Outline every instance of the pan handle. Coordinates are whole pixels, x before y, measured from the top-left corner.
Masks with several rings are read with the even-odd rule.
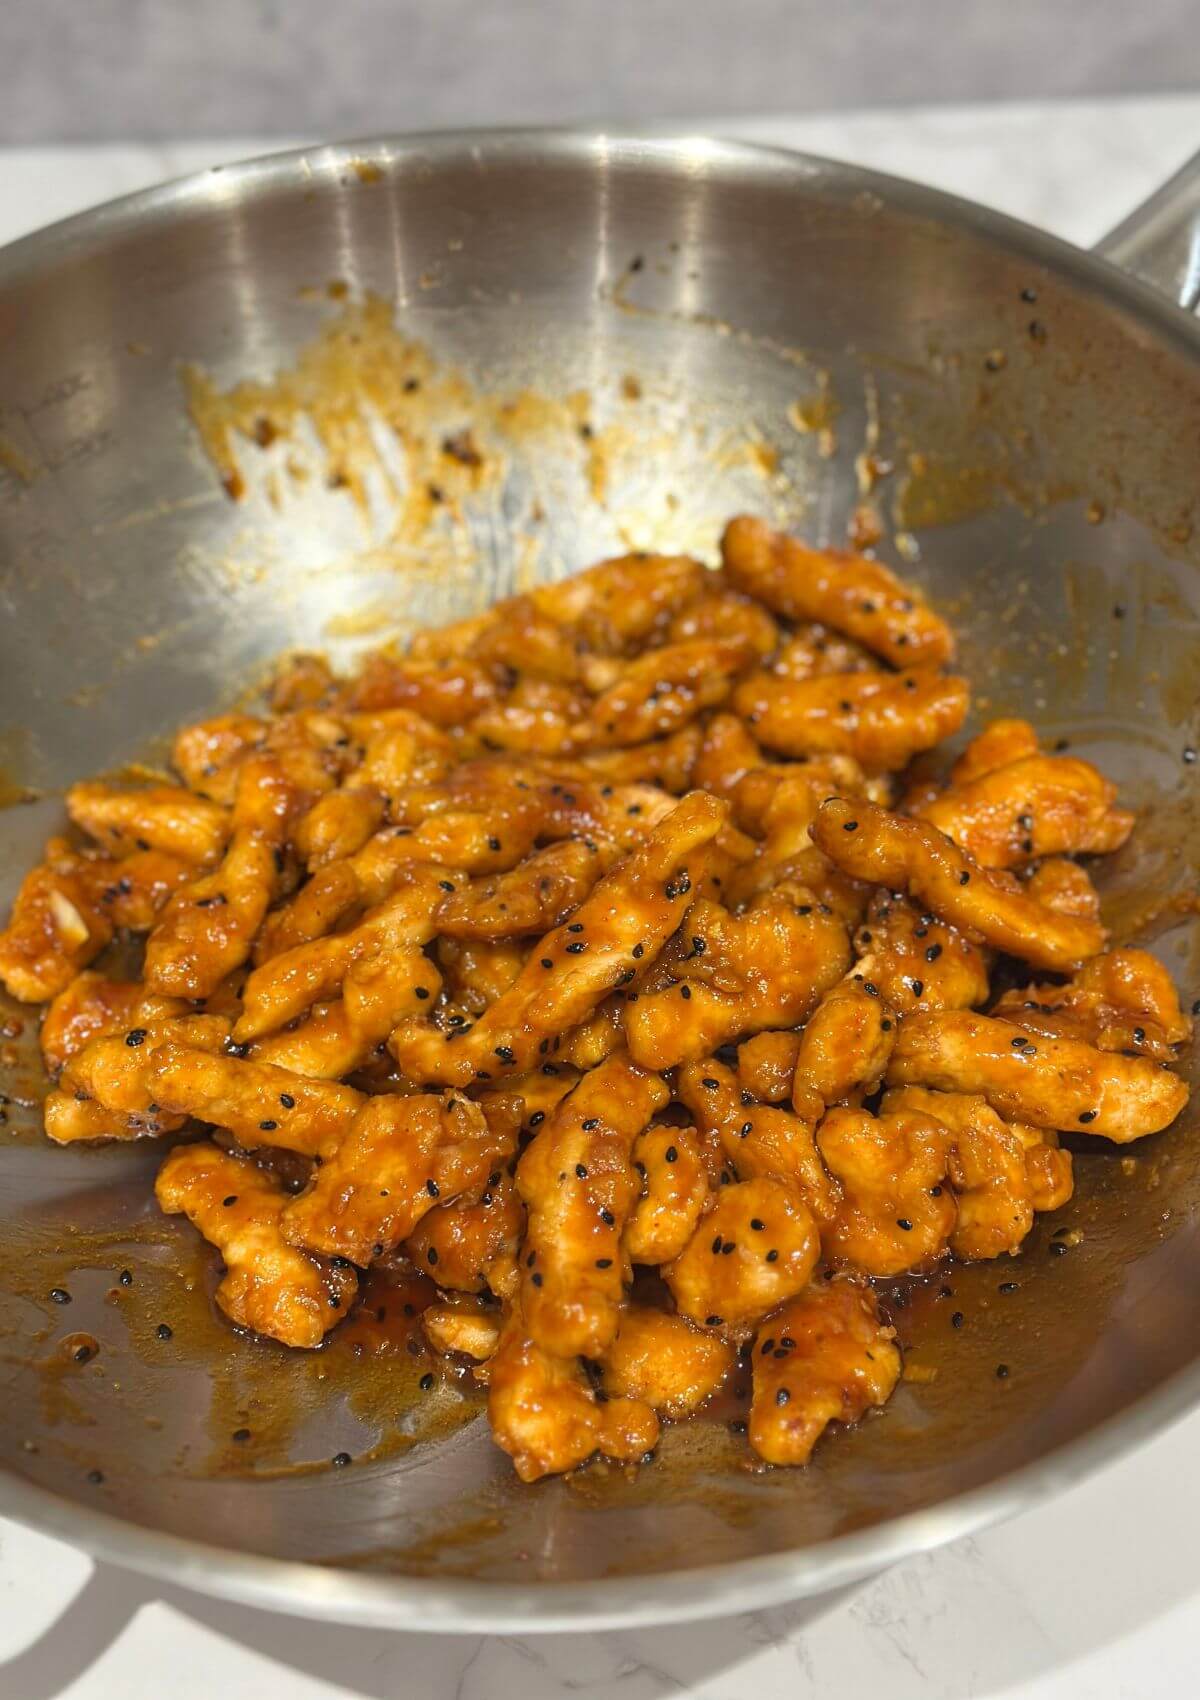
[[[1194,313],[1200,303],[1200,156],[1199,152],[1096,244],[1096,252],[1172,297],[1183,309]]]

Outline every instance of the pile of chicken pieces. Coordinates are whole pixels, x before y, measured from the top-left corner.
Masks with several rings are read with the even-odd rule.
[[[905,781],[910,763],[959,731],[969,710],[968,681],[952,673],[953,634],[917,592],[873,559],[812,549],[745,516],[726,527],[718,572],[690,558],[627,555],[373,657],[348,681],[311,656],[288,663],[263,714],[230,713],[181,730],[161,784],[79,783],[66,797],[76,839],[52,839],[0,935],[0,979],[15,998],[46,1005],[40,1040],[51,1077],[44,1128],[59,1143],[209,1133],[170,1145],[155,1187],[163,1211],[184,1213],[225,1262],[216,1301],[234,1323],[297,1348],[316,1348],[351,1308],[370,1265],[428,1274],[439,1290],[420,1318],[429,1345],[485,1383],[493,1435],[527,1482],[601,1456],[632,1463],[653,1452],[661,1425],[700,1411],[738,1366],[753,1366],[749,1446],[769,1464],[803,1465],[829,1422],[852,1423],[890,1397],[902,1365],[872,1282],[1017,1252],[1035,1218],[1072,1196],[1072,1159],[1058,1135],[1083,1131],[1120,1144],[1166,1128],[1189,1096],[1171,1064],[1191,1028],[1164,968],[1141,949],[1109,949],[1084,858],[1116,851],[1134,824],[1099,771],[1074,755],[1044,752],[1027,722],[995,721],[969,743],[942,783]],[[143,979],[120,981],[88,967],[119,934],[145,934]]]

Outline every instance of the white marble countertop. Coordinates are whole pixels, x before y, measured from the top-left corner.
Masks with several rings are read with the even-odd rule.
[[[826,1603],[675,1629],[548,1637],[440,1637],[340,1629],[221,1604],[95,1565],[71,1549],[0,1520],[0,1700],[212,1700],[555,1700],[656,1700],[675,1693],[722,1700],[818,1700],[836,1691],[851,1700],[999,1700],[1177,1700],[1196,1691],[1196,1645],[1200,1635],[1200,1553],[1193,1534],[1200,1517],[1199,1414],[1077,1489],[1016,1521],[905,1564]],[[1200,145],[1200,95],[1152,99],[855,114],[721,124],[723,132],[793,145],[935,183],[1086,242],[1096,239]],[[0,242],[101,200],[171,176],[264,149],[251,138],[227,142],[0,150]]]

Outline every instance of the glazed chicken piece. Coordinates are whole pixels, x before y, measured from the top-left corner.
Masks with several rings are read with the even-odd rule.
[[[745,776],[765,767],[776,777],[783,777],[795,771],[788,764],[772,763],[745,724],[736,714],[722,713],[712,717],[704,727],[702,740],[693,765],[693,782],[711,793],[731,800],[739,783]],[[757,831],[757,822],[747,822],[738,816],[739,824],[752,826]]]
[[[822,1106],[816,1103],[810,1120],[782,1108],[752,1102],[733,1071],[713,1057],[686,1066],[679,1071],[677,1094],[703,1133],[715,1136],[726,1159],[741,1180],[778,1176],[796,1187],[810,1213],[821,1223],[830,1221],[837,1207],[838,1193],[819,1156],[814,1141],[814,1128]]]
[[[682,795],[693,784],[692,769],[701,745],[703,735],[699,726],[690,722],[668,736],[621,749],[586,751],[577,756],[571,766],[577,771],[569,777],[585,774],[597,783],[618,786],[643,784],[658,786],[675,795]]]
[[[412,656],[400,658],[380,652],[370,657],[355,680],[343,692],[343,707],[353,711],[375,711],[402,708],[411,710],[441,729],[465,725],[494,703],[501,692],[493,670],[475,661],[450,658],[425,660]]]
[[[804,1020],[824,993],[849,967],[849,942],[843,922],[820,906],[804,888],[787,886],[765,893],[743,915],[734,915],[718,904],[701,898],[688,912],[682,934],[690,943],[687,955],[670,961],[670,970],[678,983],[627,1001],[625,1027],[631,1055],[646,1067],[663,1068],[707,1056],[726,1041],[766,1029],[792,1026]]]
[[[479,938],[459,939],[442,937],[438,940],[435,949],[436,959],[444,975],[444,987],[447,1003],[472,1019],[479,1016],[515,984],[529,954],[525,940],[507,939],[487,940]]]
[[[817,1226],[797,1184],[773,1175],[744,1181],[720,1189],[715,1207],[701,1222],[685,1250],[661,1271],[681,1314],[706,1328],[739,1328],[753,1322],[801,1290],[808,1281],[821,1249]]]
[[[1179,1114],[1190,1096],[1186,1082],[1149,1059],[1104,1052],[1078,1039],[1033,1037],[1011,1022],[964,1011],[914,1015],[903,1022],[888,1068],[889,1085],[924,1085],[940,1091],[983,1095],[1004,1119],[1064,1132],[1086,1131],[1122,1144],[1163,1129]]]
[[[1048,858],[1033,869],[1025,882],[1025,890],[1032,899],[1061,913],[1098,921],[1100,917],[1100,897],[1087,872],[1081,865],[1066,858]]]
[[[624,665],[618,678],[597,697],[590,710],[596,740],[619,745],[634,745],[675,732],[703,711],[726,700],[737,677],[757,657],[753,645],[744,638],[731,636],[718,639],[699,638],[651,650]]]
[[[221,1016],[187,1016],[175,1001],[144,998],[135,1009],[135,1025],[123,1032],[96,1037],[66,1062],[57,1088],[48,1093],[43,1107],[45,1132],[51,1140],[61,1143],[94,1138],[131,1139],[153,1136],[179,1128],[183,1120],[159,1099],[152,1073],[155,1049],[172,1039],[202,1049],[218,1050],[228,1041],[229,1021]]]
[[[314,871],[352,856],[366,844],[382,824],[387,809],[383,792],[365,787],[347,787],[328,792],[317,800],[298,823],[294,836],[295,849],[309,870]]]
[[[281,1234],[281,1217],[290,1197],[263,1169],[204,1142],[175,1148],[160,1168],[154,1192],[165,1214],[183,1213],[222,1256],[226,1270],[214,1297],[232,1322],[296,1348],[315,1348],[347,1311],[357,1287],[357,1276],[342,1259],[328,1262],[288,1245]]]
[[[154,1048],[146,1062],[146,1089],[163,1109],[228,1130],[244,1148],[277,1147],[310,1156],[319,1155],[342,1140],[365,1101],[363,1094],[342,1083],[301,1077],[281,1068],[197,1048],[194,1044],[167,1040]]]
[[[548,931],[561,924],[585,899],[615,859],[609,850],[590,849],[580,841],[564,840],[534,852],[513,870],[477,879],[455,881],[456,891],[441,895],[435,918],[436,931],[453,938],[500,939]]]
[[[42,862],[26,875],[16,896],[8,926],[0,934],[0,981],[12,997],[27,1003],[42,1002],[59,995],[113,938],[113,921],[97,894],[94,869],[61,838],[48,841]],[[120,863],[106,863],[107,868],[119,869]]]
[[[560,1061],[546,1063],[530,1073],[507,1079],[502,1086],[476,1092],[476,1101],[489,1117],[519,1098],[521,1107],[518,1118],[519,1132],[530,1133],[536,1131],[560,1102],[574,1089],[580,1078],[578,1071]]]
[[[516,1137],[510,1123],[494,1116],[490,1124],[478,1106],[452,1093],[443,1095],[378,1096],[367,1100],[333,1150],[326,1155],[307,1190],[287,1205],[281,1228],[287,1242],[329,1255],[341,1255],[364,1267],[412,1234],[420,1220],[440,1198],[448,1202],[462,1195],[477,1196],[487,1187],[488,1177],[514,1154]],[[426,1252],[426,1265],[432,1272],[437,1260]]]
[[[1089,763],[1073,756],[1040,754],[1034,730],[1026,722],[999,723],[973,742],[953,771],[948,789],[920,805],[914,812],[965,849],[982,868],[1014,868],[1046,855],[1113,852],[1125,842],[1134,824],[1133,814],[1115,807],[1116,788]]]
[[[628,1398],[648,1404],[659,1416],[677,1421],[692,1415],[719,1388],[737,1361],[734,1347],[717,1335],[694,1328],[682,1317],[633,1304],[623,1314],[618,1334],[599,1360],[604,1389],[608,1396]]]
[[[892,1329],[882,1323],[871,1287],[845,1278],[813,1284],[760,1325],[753,1356],[753,1392],[749,1432],[751,1448],[769,1464],[806,1465],[819,1438],[831,1422],[855,1423],[872,1407],[884,1406],[900,1378],[901,1360]]]
[[[695,602],[705,587],[709,576],[702,564],[688,557],[673,557],[641,553],[607,560],[565,579],[536,587],[530,594],[536,609],[555,624],[568,630],[583,647],[604,654],[632,653],[662,632],[682,608]]]
[[[865,983],[874,986],[891,1010],[903,1015],[919,1010],[970,1007],[984,1002],[989,994],[988,957],[975,942],[954,927],[887,890],[877,890],[853,942],[860,958],[857,967]]]
[[[526,756],[562,757],[587,748],[595,741],[596,725],[589,716],[589,701],[580,689],[544,679],[522,676],[507,695],[480,715],[472,722],[471,731],[487,748],[516,752]]]
[[[667,644],[699,639],[726,641],[737,639],[762,658],[770,657],[780,645],[780,630],[775,620],[761,602],[723,585],[719,574],[709,574],[711,586],[676,615],[666,630]]]
[[[146,943],[144,978],[149,989],[166,996],[207,997],[226,976],[248,959],[254,938],[280,886],[287,836],[293,820],[309,805],[315,792],[329,787],[330,779],[317,748],[300,746],[285,754],[248,755],[241,767],[232,813],[233,834],[222,863],[212,872],[175,893]]]
[[[139,788],[124,788],[97,781],[74,784],[66,793],[66,809],[72,821],[114,856],[128,855],[136,849],[162,851],[198,868],[218,861],[230,832],[230,815],[227,809],[182,787],[162,785]]]
[[[443,1204],[437,1203],[423,1216],[403,1247],[416,1266],[430,1271],[441,1287],[464,1293],[479,1293],[487,1289],[501,1297],[511,1297],[518,1279],[517,1256],[526,1218],[514,1182],[504,1169],[494,1168],[488,1175],[485,1189],[478,1199],[462,1198]]]
[[[1027,1161],[1027,1155],[1042,1144],[1037,1129],[1010,1127],[992,1110],[983,1096],[941,1093],[918,1087],[889,1088],[880,1105],[884,1114],[907,1112],[931,1116],[943,1122],[953,1133],[948,1174],[957,1196],[957,1220],[949,1244],[954,1255],[963,1260],[990,1259],[1004,1254],[1015,1255],[1033,1224],[1035,1193],[1044,1198],[1046,1188],[1039,1183],[1038,1164]],[[1057,1152],[1066,1162],[1066,1197],[1070,1195],[1070,1153]],[[1055,1205],[1064,1201],[1061,1184],[1054,1189]]]
[[[741,1091],[761,1103],[780,1104],[790,1099],[801,1040],[800,1035],[794,1032],[763,1032],[744,1042],[738,1048],[736,1074]]]
[[[641,961],[651,962],[683,917],[692,883],[689,867],[699,871],[699,855],[727,819],[727,807],[701,793],[691,793],[649,834],[642,846],[604,876],[567,924],[546,935],[534,949],[518,980],[468,1031],[446,1039],[427,1022],[412,1019],[398,1026],[389,1047],[405,1072],[414,1080],[462,1085],[510,1070],[526,1071],[549,1051],[553,1038],[584,1020],[608,991],[631,981]]]
[[[578,675],[578,656],[572,636],[541,612],[531,596],[522,595],[504,599],[480,615],[469,616],[444,627],[427,629],[414,634],[409,651],[411,657],[427,661],[469,656],[486,666],[568,683]]]
[[[913,588],[897,579],[885,566],[860,556],[832,550],[815,550],[749,516],[738,516],[727,525],[721,543],[722,560],[730,583],[794,622],[816,621],[848,635],[896,666],[939,666],[953,655],[953,638],[944,621],[929,609]]]
[[[408,708],[353,712],[342,717],[361,751],[359,759],[345,774],[344,784],[351,788],[359,787],[392,793],[408,785],[431,785],[444,779],[463,754],[457,738]]]
[[[1041,967],[1069,972],[1103,949],[1105,932],[1098,923],[1065,915],[1031,899],[1009,876],[983,868],[936,829],[860,801],[831,800],[823,805],[811,831],[814,841],[844,872],[892,890],[903,889],[961,931],[978,933],[989,945]]]
[[[430,1305],[421,1312],[421,1326],[427,1341],[434,1350],[444,1355],[457,1354],[483,1364],[495,1354],[500,1340],[501,1318],[499,1311],[478,1301],[463,1301],[457,1298]]]
[[[584,1077],[572,1094],[560,1104],[522,1156],[516,1171],[517,1186],[529,1214],[521,1256],[523,1314],[530,1337],[555,1356],[598,1355],[616,1334],[626,1273],[620,1242],[641,1190],[632,1155],[636,1138],[669,1099],[668,1089],[658,1076],[637,1067],[627,1056],[618,1054]]]
[[[236,791],[240,764],[245,756],[260,746],[267,733],[266,722],[246,714],[230,713],[192,724],[181,729],[172,743],[171,765],[191,791],[222,805],[232,805]]]
[[[878,987],[856,972],[827,991],[801,1035],[792,1085],[793,1100],[799,1114],[811,1113],[814,1097],[823,1107],[872,1094],[882,1080],[895,1038],[896,1021],[893,1011],[880,995]]]
[[[494,1441],[510,1456],[520,1480],[530,1483],[546,1475],[568,1471],[585,1462],[594,1452],[625,1463],[641,1460],[655,1449],[660,1427],[651,1407],[638,1400],[596,1397],[575,1357],[554,1357],[529,1338],[517,1306],[511,1309],[503,1325],[499,1345],[488,1365],[488,1419]]]
[[[628,1218],[622,1238],[622,1255],[629,1263],[656,1266],[677,1256],[688,1243],[711,1197],[708,1167],[694,1128],[654,1123],[640,1134],[633,1145],[632,1166],[641,1178],[641,1193]]]
[[[956,1219],[955,1201],[946,1183],[951,1143],[950,1129],[932,1116],[905,1111],[875,1116],[863,1110],[836,1108],[828,1111],[817,1131],[817,1148],[843,1193],[831,1225],[822,1233],[827,1257],[875,1277],[895,1276],[909,1270],[927,1268],[945,1253]]]
[[[840,873],[812,841],[810,829],[822,803],[834,795],[856,795],[856,788],[830,771],[835,762],[792,764],[788,777],[780,778],[762,768],[744,776],[734,789],[734,810],[762,838],[755,855],[735,870],[725,892],[730,906],[752,903],[758,895],[786,882],[806,886],[813,895],[853,927],[861,918],[868,896],[868,888]],[[847,758],[835,763],[857,769]]]
[[[1167,970],[1148,951],[1118,948],[1094,958],[1064,985],[1034,985],[1005,992],[990,1012],[1036,1036],[1080,1039],[1102,1051],[1126,1051],[1164,1061],[1173,1060],[1177,1048],[1191,1036],[1192,1021],[1180,1008],[1177,991]]]
[[[899,772],[916,754],[934,747],[961,727],[970,702],[966,679],[926,671],[897,674],[875,671],[823,676],[798,682],[763,670],[744,679],[734,692],[733,708],[748,721],[756,737],[771,749],[792,757],[816,754],[840,754],[852,757],[866,769]]]
[[[877,660],[865,646],[818,623],[806,623],[796,630],[771,659],[770,670],[778,676],[799,681],[834,674],[844,674],[859,671],[877,670]]]
[[[48,1072],[56,1075],[69,1059],[80,1052],[93,1038],[127,1030],[135,1025],[134,1014],[145,995],[141,982],[114,981],[99,973],[89,970],[79,974],[48,1006],[39,1035],[41,1052]]]
[[[420,950],[433,936],[444,870],[415,864],[400,873],[397,889],[350,930],[317,940],[274,957],[251,972],[243,992],[243,1009],[234,1034],[240,1044],[280,1029],[304,1014],[313,1004],[338,994],[352,965],[400,953],[410,960],[413,982],[425,981],[425,997],[435,996],[439,977],[434,969],[426,976],[417,971],[429,965]],[[369,1041],[373,1044],[386,1037],[394,1021]],[[420,1001],[414,990],[409,1007],[416,1010]]]

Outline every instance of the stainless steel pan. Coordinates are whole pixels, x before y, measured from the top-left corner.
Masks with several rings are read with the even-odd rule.
[[[0,256],[0,766],[9,795],[40,794],[0,814],[3,898],[59,818],[56,787],[144,754],[182,719],[229,700],[280,648],[329,647],[343,660],[390,628],[475,608],[525,574],[564,573],[624,543],[710,548],[723,517],[746,506],[837,541],[864,499],[884,523],[882,547],[952,611],[986,714],[1021,711],[1103,762],[1144,814],[1134,845],[1108,874],[1108,913],[1122,933],[1153,937],[1191,996],[1198,990],[1197,934],[1184,911],[1146,903],[1196,885],[1200,570],[1200,330],[1169,298],[1104,260],[934,191],[816,160],[705,141],[569,134],[491,134],[404,139],[313,150],[218,171],[115,204],[16,244]],[[230,1336],[212,1317],[187,1232],[157,1218],[149,1199],[152,1150],[49,1151],[38,1135],[30,1029],[7,1007],[0,1190],[1,1509],[117,1562],[219,1594],[315,1616],[428,1629],[595,1627],[738,1611],[832,1588],[1029,1505],[1166,1424],[1200,1397],[1200,1129],[1196,1117],[1131,1154],[1081,1157],[1079,1198],[1011,1266],[955,1270],[949,1300],[932,1290],[889,1297],[911,1360],[937,1376],[905,1385],[886,1415],[824,1444],[811,1470],[755,1474],[725,1429],[667,1433],[660,1462],[631,1479],[597,1470],[527,1489],[446,1394],[431,1438],[410,1448],[411,1396],[399,1363],[297,1360]],[[397,537],[321,476],[298,483],[252,442],[239,447],[248,497],[230,502],[186,417],[180,363],[197,362],[219,386],[289,368],[343,302],[328,299],[332,279],[397,300],[398,324],[459,380],[444,428],[463,428],[523,390],[543,398],[538,429],[509,435],[503,473],[436,536]],[[1113,255],[1195,300],[1188,245],[1197,181],[1186,174],[1108,244]],[[64,1337],[78,1332],[101,1348],[80,1366]],[[315,1468],[343,1447],[358,1459],[350,1469]]]

